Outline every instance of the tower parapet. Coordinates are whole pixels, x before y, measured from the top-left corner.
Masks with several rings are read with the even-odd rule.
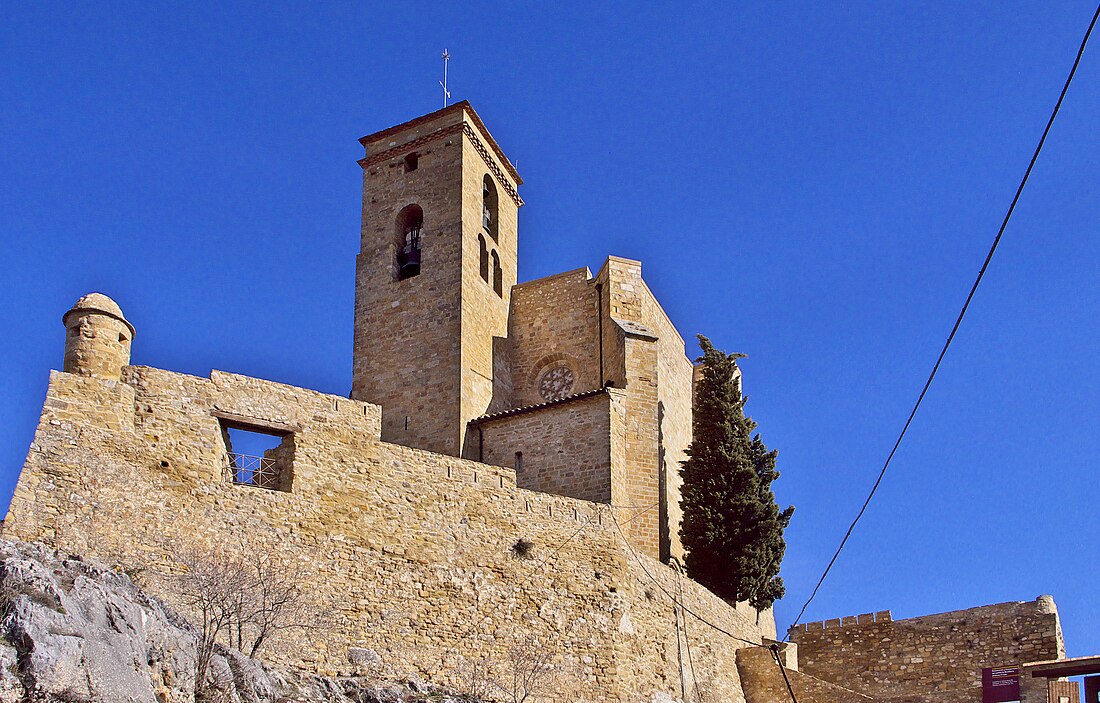
[[[125,318],[119,306],[109,297],[100,293],[90,293],[80,298],[62,319],[66,329],[66,336],[63,371],[73,374],[119,380],[122,368],[130,363],[131,345],[135,332],[134,328]]]

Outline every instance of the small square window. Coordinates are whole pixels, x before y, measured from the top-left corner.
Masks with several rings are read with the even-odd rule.
[[[414,152],[404,157],[405,172],[410,172],[418,169],[419,154]]]
[[[225,477],[234,484],[287,492],[291,490],[293,479],[293,462],[295,450],[294,433],[243,424],[219,418],[222,438],[225,446]]]

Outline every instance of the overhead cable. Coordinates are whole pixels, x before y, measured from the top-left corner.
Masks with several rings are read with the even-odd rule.
[[[958,316],[920,393],[869,494],[848,529],[809,597],[803,605],[791,627],[797,625],[816,595],[878,489],[889,466],[916,414],[967,312],[969,306],[983,278],[1033,169],[1076,72],[1091,34],[1100,16],[1099,4],[1082,40],[1074,62],[1036,148],[989,250]]]

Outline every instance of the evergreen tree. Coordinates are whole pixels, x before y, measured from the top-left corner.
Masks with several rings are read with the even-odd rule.
[[[743,354],[726,354],[716,349],[706,337],[699,335],[704,370],[696,388],[693,424],[693,438],[681,467],[683,518],[680,533],[686,553],[685,564],[689,575],[727,601],[747,601],[756,609],[765,609],[784,595],[784,583],[778,575],[785,548],[783,533],[794,512],[793,505],[780,512],[770,485],[779,475],[776,469],[776,450],[769,450],[754,431],[756,423],[744,415],[736,362]]]

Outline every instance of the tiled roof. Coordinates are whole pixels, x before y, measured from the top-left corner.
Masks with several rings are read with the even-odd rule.
[[[592,397],[607,392],[607,388],[600,388],[566,396],[562,398],[541,403],[521,407],[481,416],[470,421],[472,425],[536,411],[545,408],[568,403],[573,401]]]

